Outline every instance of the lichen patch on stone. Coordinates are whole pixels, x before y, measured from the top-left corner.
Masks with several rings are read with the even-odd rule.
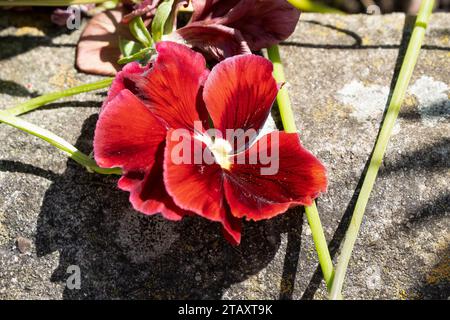
[[[382,114],[386,106],[389,94],[389,87],[386,86],[374,85],[365,86],[361,81],[354,80],[347,84],[337,93],[336,97],[339,102],[352,107],[353,111],[351,115],[361,122],[376,118]]]
[[[427,76],[423,76],[415,82],[409,89],[409,93],[415,96],[419,103],[418,108],[423,124],[428,127],[434,127],[439,122],[450,118],[450,101],[448,96],[449,88],[444,82],[434,80],[432,77]]]
[[[418,109],[423,124],[428,127],[434,127],[439,122],[450,119],[450,110],[449,89],[448,85],[443,82],[435,80],[431,77],[427,76],[422,76],[409,88],[408,93],[414,96],[418,102]],[[389,93],[389,89],[387,86],[371,85],[366,86],[361,82],[357,80],[353,81],[345,85],[336,95],[337,100],[343,104],[352,107],[352,111],[351,116],[362,122],[377,118],[384,110],[388,101]]]

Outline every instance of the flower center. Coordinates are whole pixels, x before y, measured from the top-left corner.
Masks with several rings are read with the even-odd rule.
[[[213,154],[218,164],[224,169],[229,170],[231,166],[231,162],[230,161],[229,156],[232,151],[232,147],[230,143],[226,140],[221,138],[217,138],[208,146],[211,151]]]

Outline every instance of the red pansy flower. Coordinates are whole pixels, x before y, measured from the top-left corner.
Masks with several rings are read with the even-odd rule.
[[[250,50],[256,51],[278,43],[289,37],[294,31],[300,16],[300,12],[286,0],[191,0],[194,10],[191,20],[186,26],[175,31],[169,38],[181,40],[198,49],[212,58],[219,60],[238,54],[250,53]]]
[[[235,244],[240,243],[241,229],[241,218],[255,220],[268,219],[284,212],[293,205],[310,205],[313,199],[326,189],[326,175],[324,167],[312,154],[302,147],[297,134],[274,131],[255,140],[256,134],[249,134],[249,143],[237,144],[225,134],[229,129],[241,129],[240,133],[257,132],[265,123],[278,90],[277,85],[272,75],[272,64],[264,58],[249,54],[227,59],[215,66],[210,73],[207,68],[203,56],[182,45],[171,42],[161,42],[156,45],[158,56],[149,66],[141,67],[136,63],[129,64],[118,74],[101,111],[95,132],[94,145],[95,159],[101,167],[122,167],[124,174],[119,181],[119,188],[130,192],[130,200],[135,209],[146,214],[162,213],[167,219],[178,220],[187,215],[196,214],[221,223],[228,240]],[[277,170],[271,174],[261,174],[267,165],[259,161],[253,162],[248,159],[258,159],[261,154],[271,155]],[[223,137],[210,135],[210,122],[217,132],[224,132]],[[175,154],[190,161],[179,162]],[[198,163],[191,159],[202,159]]]
[[[235,55],[250,53],[280,42],[289,37],[294,30],[299,19],[300,12],[286,0],[192,0],[194,12],[191,19],[187,25],[167,35],[164,39],[186,44],[200,51],[210,59],[219,61]],[[116,63],[120,55],[119,42],[119,36],[126,40],[132,38],[126,24],[138,15],[143,17],[145,25],[149,26],[158,7],[162,0],[144,0],[134,6],[130,14],[129,5],[130,1],[123,1],[125,5],[119,10],[108,10],[97,15],[89,21],[80,38],[77,48],[76,66],[83,72],[105,75],[114,75],[121,67]],[[188,4],[190,0],[176,0],[173,4],[172,12],[175,25],[177,13],[179,8]]]

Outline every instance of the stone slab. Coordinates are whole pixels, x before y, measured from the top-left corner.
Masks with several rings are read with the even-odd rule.
[[[317,270],[317,260],[309,228],[300,208],[270,221],[246,224],[241,246],[234,248],[225,242],[217,225],[198,218],[189,218],[177,223],[166,221],[157,216],[147,217],[132,211],[126,195],[115,188],[115,178],[90,174],[44,142],[0,123],[0,299],[117,299],[123,298],[158,299],[184,298],[205,299],[324,299],[327,293]],[[450,296],[449,171],[450,113],[449,94],[450,72],[450,14],[433,15],[424,47],[369,204],[349,268],[344,294],[349,299],[446,299]],[[330,183],[328,193],[319,199],[318,206],[335,257],[343,236],[361,176],[373,146],[392,85],[393,76],[413,21],[402,14],[379,16],[351,15],[347,16],[303,14],[295,34],[281,45],[297,123],[303,143],[327,165]],[[68,32],[51,26],[46,17],[22,16],[0,12],[0,108],[8,108],[33,96],[99,79],[77,72],[74,67],[75,47],[80,31]],[[100,105],[105,91],[70,98],[23,116],[27,120],[53,131],[88,153],[92,150],[92,136]],[[70,290],[66,285],[70,265],[79,265],[81,272],[81,290]]]

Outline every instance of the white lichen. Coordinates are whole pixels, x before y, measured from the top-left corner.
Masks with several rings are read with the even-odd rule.
[[[409,89],[409,93],[415,96],[419,103],[418,108],[423,124],[428,127],[434,127],[440,122],[450,118],[450,102],[448,95],[449,87],[443,82],[434,80],[432,77],[427,76],[423,76],[413,84]]]
[[[345,85],[337,94],[336,99],[345,105],[351,106],[353,110],[351,116],[362,122],[379,117],[383,112],[386,106],[389,94],[389,86],[372,85],[366,86],[359,81],[353,80],[352,82]]]
[[[352,111],[351,116],[362,122],[377,118],[382,114],[388,101],[389,93],[389,89],[387,86],[373,85],[366,86],[361,82],[357,80],[353,81],[345,85],[336,95],[337,100],[343,104],[352,107]],[[440,122],[450,119],[450,101],[448,95],[449,88],[447,84],[435,80],[431,77],[427,76],[422,76],[409,88],[408,93],[415,96],[419,103],[418,108],[423,124],[428,127],[434,127]],[[397,123],[393,134],[396,134],[400,129]]]

